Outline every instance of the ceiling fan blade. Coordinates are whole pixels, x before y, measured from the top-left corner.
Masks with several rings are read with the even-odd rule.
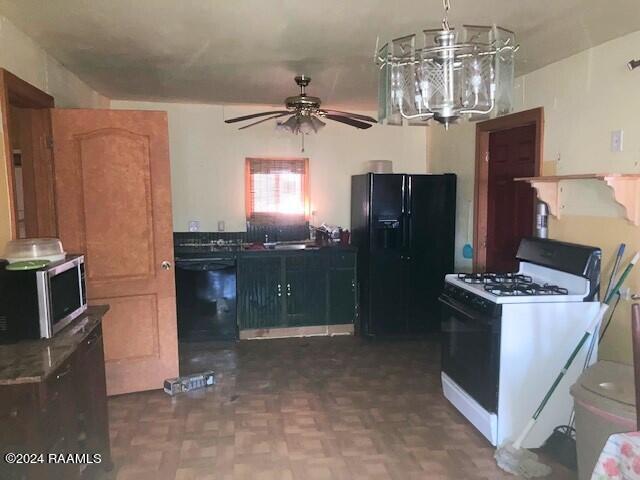
[[[331,114],[336,114],[341,115],[360,120],[373,123],[378,123],[377,120],[369,116],[353,113],[341,111],[333,110],[324,110],[322,111]]]
[[[276,114],[280,113],[283,114],[291,113],[291,112],[283,110],[279,110],[281,111],[270,111],[247,115],[233,118],[225,120],[225,123],[233,123],[250,119],[262,116]]]
[[[344,116],[331,114],[327,114],[323,116],[328,119],[342,123],[361,129],[367,129],[371,127],[371,124],[362,122],[358,120]]]
[[[241,127],[240,126],[239,130],[245,129],[258,124],[277,118],[290,114],[292,112],[283,112],[285,113],[280,113],[255,122],[249,124]]]

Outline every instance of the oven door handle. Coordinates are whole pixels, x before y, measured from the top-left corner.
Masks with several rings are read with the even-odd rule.
[[[479,321],[486,324],[493,324],[493,318],[482,313],[468,308],[456,301],[445,295],[441,295],[439,299],[444,305],[454,310],[463,315],[467,318],[475,321]]]

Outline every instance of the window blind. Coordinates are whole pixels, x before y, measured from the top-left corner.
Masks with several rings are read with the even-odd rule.
[[[291,224],[304,223],[308,217],[308,158],[246,158],[246,208],[247,220],[255,223],[278,224]]]

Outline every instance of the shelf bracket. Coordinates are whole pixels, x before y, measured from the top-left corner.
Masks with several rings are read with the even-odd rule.
[[[640,174],[632,173],[628,174],[614,173],[601,173],[597,174],[581,174],[554,176],[528,177],[515,178],[514,181],[526,181],[536,190],[538,198],[548,204],[550,213],[557,218],[560,218],[559,194],[561,181],[572,180],[597,180],[603,182],[612,189],[615,201],[625,208],[625,217],[636,226],[640,226]]]
[[[613,175],[611,176],[603,176],[604,181],[613,191],[614,197],[616,202],[625,208],[625,217],[636,226],[640,226],[640,178],[636,177],[627,177],[620,175]]]
[[[559,182],[538,181],[532,180],[528,182],[536,191],[537,197],[548,205],[549,213],[556,218],[560,218],[559,197]]]

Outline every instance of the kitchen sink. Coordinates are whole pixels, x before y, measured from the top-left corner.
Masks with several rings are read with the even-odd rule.
[[[276,244],[273,249],[280,250],[301,250],[306,249],[307,245],[302,243],[300,244]]]

